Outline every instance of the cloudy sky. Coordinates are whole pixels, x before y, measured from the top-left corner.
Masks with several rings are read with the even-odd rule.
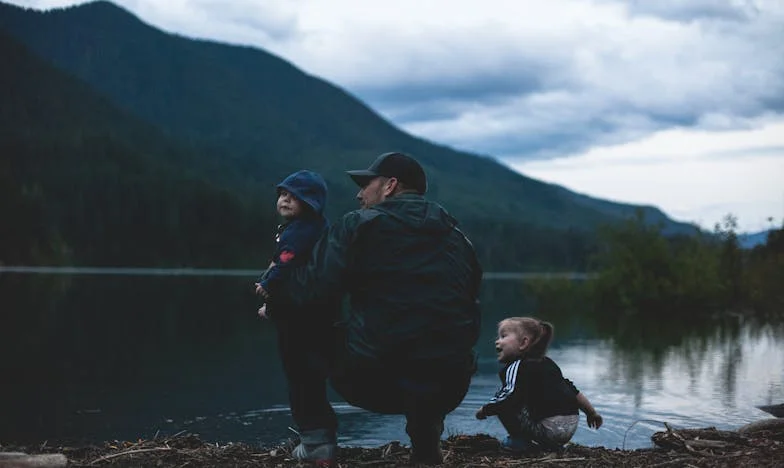
[[[454,147],[496,157],[521,173],[600,198],[656,205],[672,217],[710,227],[730,211],[738,217],[742,230],[759,230],[784,221],[784,0],[397,0],[393,2],[349,0],[115,0],[150,24],[182,35],[261,47],[290,61],[307,72],[328,79],[362,99],[394,123],[412,133]],[[66,0],[11,0],[15,4],[45,9],[79,2]]]

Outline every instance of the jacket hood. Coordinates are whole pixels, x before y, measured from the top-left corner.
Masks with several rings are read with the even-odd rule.
[[[451,231],[457,224],[457,220],[438,204],[427,200],[421,195],[409,193],[404,193],[390,198],[372,208],[383,212],[399,220],[411,228],[424,231],[445,233]]]
[[[327,193],[327,186],[325,181],[321,175],[315,172],[307,170],[300,170],[288,176],[276,186],[277,190],[284,189],[309,206],[318,214],[322,215],[326,203]]]

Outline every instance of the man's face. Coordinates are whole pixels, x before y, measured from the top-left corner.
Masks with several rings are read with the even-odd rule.
[[[360,204],[361,208],[366,209],[384,201],[394,190],[397,180],[394,178],[388,178],[379,176],[370,180],[367,185],[361,187],[356,196]]]

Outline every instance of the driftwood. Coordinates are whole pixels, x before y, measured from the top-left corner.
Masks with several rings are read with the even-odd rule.
[[[68,461],[65,455],[61,454],[46,454],[30,455],[26,453],[18,452],[0,452],[0,468],[61,468],[66,467]]]
[[[759,431],[774,430],[784,430],[784,418],[770,418],[750,423],[739,428],[738,431],[740,433],[750,433]]]
[[[756,466],[781,466],[780,460],[784,460],[784,419],[773,418],[746,425],[735,431],[724,431],[713,428],[675,430],[665,423],[667,431],[654,433],[651,440],[659,447],[688,456],[658,463],[656,467],[673,466],[732,466],[749,465],[753,461]]]

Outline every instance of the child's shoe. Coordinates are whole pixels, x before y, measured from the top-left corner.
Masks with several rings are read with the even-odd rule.
[[[293,449],[292,454],[297,460],[311,462],[316,466],[326,468],[337,466],[336,461],[337,448],[336,437],[334,432],[322,429],[302,431],[300,434],[300,443]]]
[[[515,454],[522,454],[526,452],[531,450],[532,446],[522,438],[508,436],[505,440],[501,442],[501,449],[507,452]]]

